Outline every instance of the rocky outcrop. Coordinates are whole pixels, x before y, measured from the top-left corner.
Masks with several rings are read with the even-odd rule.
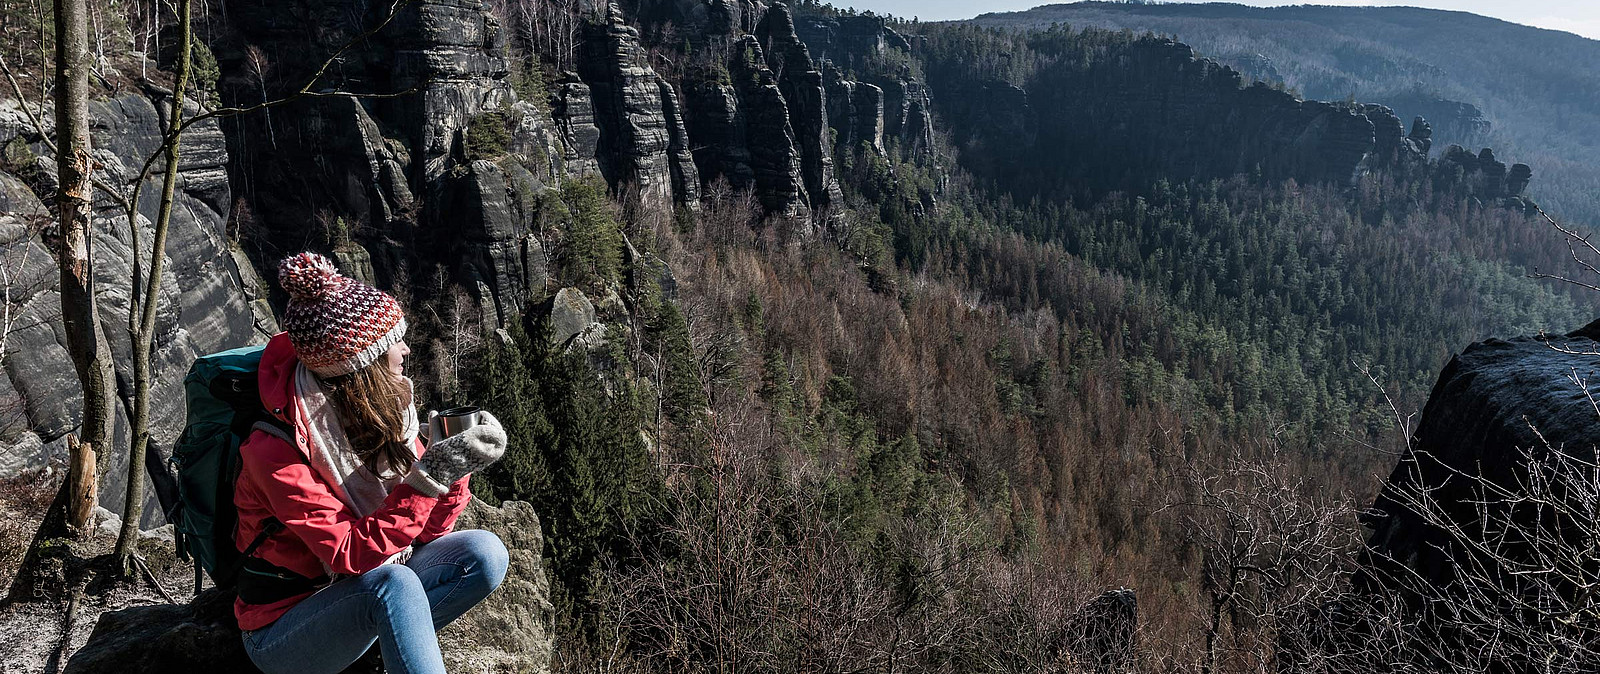
[[[1431,124],[1422,116],[1418,116],[1413,119],[1412,127],[1407,137],[1412,151],[1427,157],[1431,149],[1433,132]]]
[[[1571,378],[1590,378],[1600,370],[1593,355],[1600,347],[1600,326],[1592,325],[1567,337],[1494,339],[1472,345],[1451,360],[1442,371],[1423,410],[1411,445],[1362,520],[1370,530],[1363,582],[1383,584],[1414,576],[1435,588],[1449,588],[1459,563],[1492,565],[1485,571],[1493,573],[1493,562],[1482,558],[1476,560],[1452,537],[1407,505],[1410,497],[1425,489],[1447,519],[1475,531],[1483,521],[1499,522],[1512,515],[1511,506],[1494,498],[1486,501],[1474,484],[1479,478],[1516,494],[1527,481],[1530,454],[1558,451],[1592,465],[1600,442],[1600,422],[1589,394]],[[1525,541],[1499,539],[1496,550],[1512,560],[1523,554]],[[1536,529],[1531,520],[1521,519],[1537,513],[1524,509],[1515,520]],[[1551,528],[1543,533],[1559,537],[1563,533]]]
[[[1478,107],[1471,104],[1442,98],[1421,88],[1374,97],[1399,111],[1429,119],[1440,134],[1449,140],[1466,141],[1482,138],[1492,130],[1492,124]]]
[[[757,29],[757,36],[763,47],[768,66],[774,74],[786,103],[800,154],[802,175],[809,205],[814,210],[825,210],[842,204],[843,198],[833,173],[832,145],[828,141],[828,108],[822,75],[814,66],[806,46],[796,35],[792,13],[786,3],[778,2],[771,7]]]
[[[506,502],[495,508],[475,499],[455,525],[458,530],[482,529],[494,532],[506,546],[509,554],[509,565],[505,580],[489,597],[440,633],[447,669],[456,672],[546,672],[555,648],[555,609],[550,600],[550,588],[542,557],[545,545],[540,518],[531,505],[521,502]]]
[[[599,153],[600,129],[596,127],[591,89],[574,74],[570,73],[564,76],[553,98],[554,102],[553,118],[561,134],[566,171],[570,176],[599,171],[597,157]]]
[[[657,81],[669,140],[667,149],[669,166],[671,170],[672,190],[676,202],[695,210],[699,205],[700,180],[690,148],[691,144],[683,117],[683,108],[676,91],[667,80],[658,76]]]
[[[81,411],[80,387],[60,335],[57,269],[45,241],[52,220],[45,205],[54,192],[54,161],[14,102],[0,103],[0,145],[19,137],[30,145],[31,164],[8,167],[22,176],[0,172],[0,263],[7,267],[13,317],[0,368],[0,477],[65,456],[65,435],[78,427]],[[181,430],[184,417],[182,379],[195,356],[247,344],[260,338],[251,304],[256,293],[253,271],[237,266],[226,222],[233,195],[225,170],[229,155],[216,122],[204,122],[184,136],[178,191],[167,244],[167,274],[162,286],[155,333],[152,427],[157,448],[168,446]],[[158,148],[170,95],[152,88],[147,94],[128,94],[90,104],[92,140],[105,183],[122,186]],[[109,197],[97,193],[93,213],[95,270],[99,306],[120,378],[131,381],[131,344],[127,331],[114,328],[126,324],[130,297],[132,254],[126,215]],[[120,511],[127,470],[125,452],[110,452],[102,464],[101,502]],[[139,222],[142,246],[149,246],[158,205],[159,183],[154,177],[146,181]],[[154,488],[148,488],[144,524],[152,527],[163,520]],[[117,408],[116,446],[126,446],[128,423],[121,407]],[[47,108],[40,119],[48,124],[53,115]]]
[[[232,176],[253,186],[246,194],[255,229],[244,233],[247,251],[264,268],[288,251],[280,241],[331,249],[345,242],[320,231],[315,223],[344,219],[349,238],[370,252],[375,283],[388,288],[438,264],[501,317],[517,312],[527,300],[530,273],[524,263],[528,215],[493,193],[548,181],[568,166],[581,171],[594,154],[581,155],[582,111],[557,121],[517,99],[507,80],[503,28],[482,3],[459,0],[421,0],[403,6],[385,28],[350,51],[312,87],[386,95],[378,98],[325,97],[301,100],[228,126],[228,143],[239,158],[231,166]],[[349,0],[326,2],[290,1],[230,8],[226,31],[211,43],[223,73],[221,91],[226,103],[249,104],[280,94],[272,85],[298,87],[337,49],[388,18],[390,7]],[[469,148],[494,157],[468,156],[467,133],[476,125],[503,125],[514,141],[508,148]],[[505,155],[524,165],[537,181],[520,180],[472,163]],[[271,64],[273,76],[263,83],[257,73],[263,60]]]
[[[683,127],[675,92],[650,67],[640,42],[638,30],[626,23],[619,7],[613,5],[605,22],[588,24],[584,32],[584,51],[579,74],[590,89],[594,104],[595,118],[600,131],[598,150],[599,168],[612,186],[636,188],[645,204],[670,208],[674,202],[697,208],[699,177],[688,152],[687,133]]]
[[[1080,608],[1069,620],[1071,636],[1066,640],[1065,648],[1084,669],[1095,673],[1128,671],[1137,659],[1139,622],[1137,596],[1133,590],[1124,588],[1105,592]]]
[[[554,609],[549,600],[549,586],[542,564],[543,537],[539,517],[527,503],[509,502],[497,508],[475,500],[459,518],[456,529],[484,529],[496,533],[509,550],[510,562],[505,580],[487,599],[440,632],[440,645],[450,671],[499,672],[547,672],[554,647]],[[69,660],[64,671],[70,674],[168,674],[174,672],[257,672],[243,649],[240,633],[233,615],[233,593],[208,588],[186,605],[158,604],[132,607],[102,614],[87,642]],[[346,673],[381,671],[375,648]]]
[[[1492,149],[1484,148],[1475,154],[1458,145],[1451,145],[1442,152],[1434,172],[1437,179],[1466,188],[1469,194],[1487,200],[1523,201],[1521,197],[1531,180],[1532,174],[1531,168],[1525,164],[1516,164],[1509,167],[1504,163],[1497,160]]]
[[[830,65],[824,74],[827,95],[829,123],[835,133],[835,152],[848,151],[865,142],[877,152],[883,152],[884,93],[880,87],[845,79],[840,71]]]
[[[612,5],[621,7],[627,15],[644,25],[659,26],[670,24],[676,29],[676,33],[697,46],[730,40],[742,34],[754,32],[756,25],[767,10],[764,0],[612,0]]]
[[[700,175],[708,184],[723,178],[735,189],[746,190],[755,185],[755,174],[746,134],[746,117],[728,70],[720,68],[692,76],[686,83],[687,124],[690,137],[696,139],[691,152]],[[769,135],[765,142],[776,140]],[[785,142],[790,142],[787,137],[780,137]]]
[[[735,44],[730,68],[738,113],[734,118],[743,122],[741,133],[715,132],[714,137],[742,136],[745,140],[744,150],[747,154],[756,194],[763,206],[771,213],[796,219],[809,218],[809,204],[801,168],[801,149],[791,122],[788,105],[780,90],[775,74],[768,67],[763,47],[754,36],[746,36]],[[723,117],[715,110],[709,110],[712,119]]]
[[[563,288],[553,295],[542,312],[547,317],[552,345],[563,346],[597,326],[604,326],[597,321],[595,306],[583,292],[576,288]]]
[[[529,298],[541,298],[548,272],[548,262],[542,244],[528,224],[535,218],[540,197],[548,190],[542,181],[521,163],[503,157],[499,162],[481,159],[467,163],[461,172],[440,181],[437,202],[442,212],[452,214],[455,228],[444,249],[458,267],[458,278],[466,287],[479,291],[489,315],[500,325],[506,325],[520,315]]]
[[[795,29],[798,36],[808,47],[813,57],[819,61],[829,61],[847,68],[860,68],[869,57],[880,56],[893,49],[909,52],[912,48],[907,38],[889,27],[885,18],[877,16],[857,15],[828,16],[802,14],[795,16]]]

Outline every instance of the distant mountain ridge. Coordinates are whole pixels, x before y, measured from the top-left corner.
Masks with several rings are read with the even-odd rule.
[[[1600,147],[1600,42],[1568,33],[1530,27],[1463,12],[1400,7],[1373,8],[1310,6],[1262,8],[1233,4],[1139,4],[1085,2],[1044,6],[1021,12],[983,14],[970,21],[981,26],[1019,29],[1049,27],[1052,23],[1170,35],[1252,79],[1276,80],[1308,99],[1347,100],[1388,105],[1404,120],[1423,115],[1434,125],[1436,146],[1458,143],[1473,149],[1489,146],[1527,162],[1541,178],[1532,195],[1553,211],[1592,224],[1600,223]]]

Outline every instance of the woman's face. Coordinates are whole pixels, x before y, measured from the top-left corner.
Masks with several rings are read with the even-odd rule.
[[[403,376],[403,366],[404,358],[412,352],[403,340],[393,345],[386,353],[385,358],[385,362],[390,372],[397,377]]]

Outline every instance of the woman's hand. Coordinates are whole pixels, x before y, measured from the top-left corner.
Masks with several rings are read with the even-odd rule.
[[[439,430],[436,418],[431,413],[429,422],[431,442],[421,458],[416,461],[404,481],[421,492],[437,497],[448,492],[449,486],[468,474],[482,469],[499,460],[505,451],[506,435],[498,420],[486,411],[480,411],[475,426],[448,438],[438,439]]]

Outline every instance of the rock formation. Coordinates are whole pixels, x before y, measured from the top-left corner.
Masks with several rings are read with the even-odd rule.
[[[1442,180],[1463,184],[1473,196],[1488,200],[1503,199],[1509,202],[1522,202],[1520,198],[1531,180],[1533,170],[1525,164],[1516,164],[1509,167],[1504,163],[1497,160],[1492,149],[1484,148],[1475,154],[1458,145],[1452,145],[1443,150],[1434,174]]]
[[[853,148],[863,140],[880,139],[872,145],[882,151],[884,138],[898,139],[901,148],[914,155],[930,156],[934,136],[931,95],[926,85],[909,77],[906,72],[881,72],[883,57],[895,51],[910,56],[913,40],[891,29],[884,18],[873,16],[827,16],[798,9],[790,23],[798,39],[804,43],[814,63],[823,71],[827,94],[828,120],[835,132],[837,148]],[[869,72],[858,80],[847,79],[847,72]]]
[[[786,3],[778,2],[771,7],[757,29],[757,35],[788,109],[801,158],[802,176],[810,207],[815,211],[842,205],[843,198],[833,173],[832,145],[828,141],[828,109],[822,75],[814,66],[806,46],[796,34],[792,15]]]
[[[1080,608],[1071,618],[1073,636],[1068,638],[1065,650],[1094,673],[1129,671],[1137,656],[1137,636],[1139,627],[1137,595],[1132,589],[1120,589],[1105,592]]]
[[[613,0],[613,6],[620,6],[626,14],[643,24],[660,25],[671,23],[687,39],[697,45],[731,39],[743,34],[754,32],[756,25],[764,14],[767,6],[763,0]]]
[[[253,185],[248,194],[259,231],[249,238],[251,254],[261,266],[271,265],[285,252],[276,241],[295,241],[295,246],[362,247],[369,252],[375,282],[387,288],[426,265],[442,263],[501,318],[518,312],[532,290],[526,213],[499,193],[525,187],[533,197],[558,170],[586,168],[594,158],[568,149],[583,144],[586,103],[564,98],[572,113],[556,122],[519,100],[507,82],[503,30],[481,3],[453,0],[420,0],[401,9],[387,26],[342,59],[336,74],[326,74],[313,87],[393,97],[326,97],[304,99],[228,127],[229,144],[240,157],[231,168],[233,178]],[[293,1],[240,7],[229,13],[228,30],[212,43],[222,69],[225,101],[246,104],[280,94],[251,79],[258,60],[271,62],[277,81],[298,86],[343,44],[389,19],[388,8],[365,3]],[[493,152],[519,153],[514,161],[532,169],[512,170],[482,165],[477,161],[502,157],[469,156],[468,141],[474,126],[504,126],[514,142]],[[316,221],[345,220],[344,237],[317,234]]]
[[[796,219],[809,218],[809,203],[801,170],[801,149],[789,116],[789,107],[779,88],[776,76],[768,67],[763,48],[755,36],[746,36],[734,45],[733,63],[729,67],[733,80],[738,113],[733,117],[743,122],[742,132],[715,130],[712,137],[743,136],[757,197],[769,212]],[[721,117],[716,110],[709,110],[712,120]]]
[[[645,204],[669,208],[674,201],[697,208],[699,176],[688,152],[687,133],[683,127],[677,99],[670,84],[658,77],[650,67],[640,43],[638,30],[626,23],[619,7],[612,5],[606,22],[590,24],[585,28],[584,51],[579,74],[590,89],[600,134],[598,147],[599,167],[611,185],[636,187]]]
[[[552,115],[560,133],[563,144],[563,156],[567,172],[572,175],[599,171],[598,161],[600,131],[596,124],[591,89],[573,73],[566,73],[554,96],[554,109]]]
[[[846,79],[841,72],[830,64],[824,74],[827,95],[829,124],[835,132],[835,152],[847,151],[865,142],[876,151],[883,152],[884,94],[881,87]]]
[[[820,61],[830,61],[847,68],[858,68],[868,57],[884,55],[890,48],[910,52],[912,47],[906,37],[888,27],[886,19],[876,16],[831,16],[801,15],[795,17],[795,28],[799,38],[808,46],[813,57]]]
[[[1455,561],[1466,561],[1469,554],[1448,535],[1407,506],[1405,494],[1427,488],[1448,519],[1472,528],[1481,519],[1473,478],[1481,478],[1514,491],[1529,469],[1526,451],[1547,452],[1546,445],[1582,461],[1594,462],[1600,441],[1600,423],[1591,399],[1570,377],[1592,377],[1600,368],[1591,354],[1600,349],[1600,326],[1591,326],[1565,337],[1494,339],[1471,345],[1444,367],[1422,413],[1410,449],[1398,464],[1362,522],[1373,531],[1368,541],[1368,568],[1392,569],[1399,564],[1436,588],[1447,588],[1455,578]],[[1501,552],[1515,559],[1524,544],[1507,539]],[[1490,502],[1490,519],[1511,514],[1507,506]],[[1401,574],[1367,575],[1365,583],[1387,583]]]
[[[16,317],[6,338],[0,382],[0,477],[65,456],[65,435],[78,427],[81,411],[80,385],[59,335],[58,271],[44,240],[53,221],[46,204],[54,194],[54,159],[14,101],[0,102],[0,144],[16,150],[0,174],[0,259],[8,274],[8,298]],[[152,426],[157,448],[169,446],[179,431],[185,415],[181,380],[196,355],[248,344],[260,338],[255,300],[258,286],[253,270],[236,262],[226,221],[233,193],[225,171],[229,158],[219,126],[213,121],[194,126],[184,137],[178,191],[167,244],[167,274],[162,287],[155,334]],[[123,186],[160,144],[164,111],[170,104],[170,93],[153,89],[147,94],[128,94],[91,103],[92,140],[105,183]],[[130,295],[132,254],[125,212],[105,194],[97,194],[94,204],[94,257],[99,306],[120,378],[131,382],[131,345],[126,326]],[[111,451],[102,467],[101,502],[120,512],[127,471],[126,452]],[[149,246],[158,204],[159,180],[147,178],[140,212],[141,245]],[[150,527],[163,521],[155,490],[148,488],[144,524]],[[128,423],[122,407],[117,408],[116,446],[126,447]],[[39,117],[49,126],[54,117],[48,106]],[[260,327],[274,330],[269,311]]]
[[[690,136],[696,140],[692,152],[700,176],[709,183],[720,178],[727,180],[734,189],[749,189],[756,183],[751,154],[747,144],[745,112],[740,105],[738,94],[729,75],[730,68],[699,74],[686,83],[686,104],[689,111],[687,122]],[[774,138],[768,135],[766,142],[778,140],[789,142],[787,137]]]
[[[1445,99],[1421,88],[1415,88],[1410,90],[1374,97],[1397,110],[1413,115],[1427,118],[1446,139],[1464,142],[1481,138],[1492,130],[1492,123],[1486,119],[1482,110],[1473,104]]]

